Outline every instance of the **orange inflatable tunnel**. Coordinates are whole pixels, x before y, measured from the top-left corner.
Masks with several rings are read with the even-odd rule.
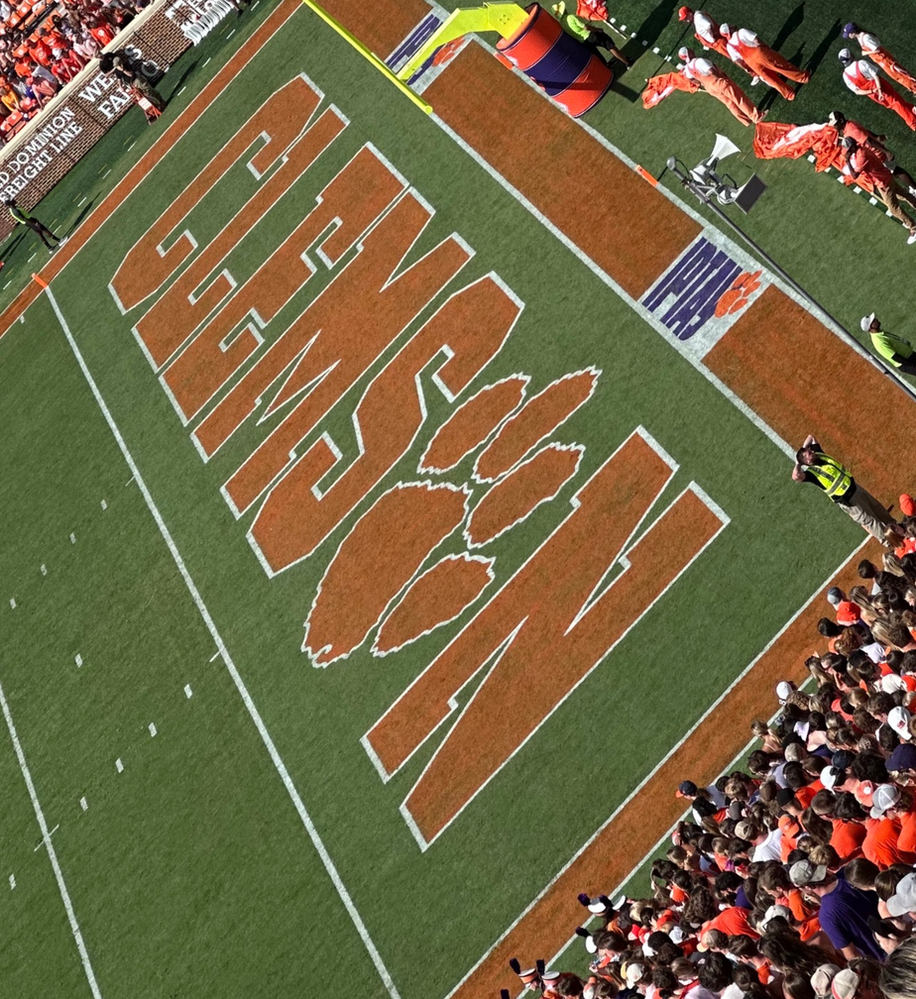
[[[526,8],[529,17],[510,37],[500,40],[497,44],[498,51],[533,80],[574,118],[579,117],[595,105],[605,95],[613,80],[613,74],[607,65],[589,48],[563,30],[559,22],[537,3]]]

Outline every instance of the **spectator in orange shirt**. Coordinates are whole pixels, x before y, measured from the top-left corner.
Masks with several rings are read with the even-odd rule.
[[[863,842],[867,834],[867,830],[864,824],[866,814],[853,796],[847,792],[838,796],[834,809],[833,824],[833,833],[830,839],[830,844],[837,852],[844,864],[861,855]]]
[[[875,789],[870,817],[866,822],[867,835],[862,845],[863,855],[883,870],[897,863],[910,864],[916,863],[916,854],[899,850],[898,842],[902,824],[896,817],[889,816],[887,812],[893,812],[893,806],[899,799],[900,791],[893,784],[881,784]]]
[[[776,804],[781,813],[777,822],[782,834],[780,849],[780,861],[785,863],[790,853],[795,849],[797,839],[802,830],[799,820],[804,810],[791,788],[781,788],[775,797]]]
[[[758,880],[758,887],[773,899],[773,904],[788,908],[797,926],[798,931],[803,941],[810,940],[819,933],[820,927],[816,908],[807,904],[801,891],[793,885],[785,868],[776,864],[765,867]]]

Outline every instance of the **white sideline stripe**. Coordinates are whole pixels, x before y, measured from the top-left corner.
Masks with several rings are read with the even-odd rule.
[[[811,603],[831,581],[840,569],[871,540],[867,537],[837,566],[802,605],[786,622],[753,660],[735,678],[678,741],[637,786],[544,887],[513,922],[494,942],[475,964],[443,999],[451,999],[468,978],[475,973],[499,945],[550,890],[553,886],[629,803],[637,796],[654,776],[680,749],[693,734],[766,654]],[[645,861],[644,857],[628,874],[620,884],[626,884],[638,871]]]
[[[0,703],[23,777],[25,781],[42,836],[42,842],[46,847],[71,928],[91,991],[94,999],[103,999],[97,982],[73,907],[51,837],[14,724],[7,700],[0,684]],[[11,889],[15,887],[15,880],[11,875],[10,882]]]
[[[313,822],[272,739],[190,574],[153,498],[85,361],[51,290],[47,288],[45,292],[90,389],[111,430],[194,602],[222,657],[228,671],[306,830],[337,892],[390,996],[394,999],[400,999],[400,995]],[[46,834],[46,827],[30,780],[26,777],[43,833]],[[3,700],[3,705],[12,734],[12,723]],[[185,693],[190,697],[190,686],[185,686]],[[64,893],[62,877],[58,880]],[[20,758],[25,773],[24,759]]]

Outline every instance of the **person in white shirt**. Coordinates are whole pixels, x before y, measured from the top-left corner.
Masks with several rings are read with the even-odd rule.
[[[727,23],[720,26],[720,32],[726,40],[729,58],[752,75],[778,91],[787,100],[794,100],[795,90],[788,85],[786,79],[803,85],[810,80],[810,70],[801,70],[786,59],[779,53],[762,42],[756,33],[745,28],[733,29]]]
[[[684,76],[698,83],[701,88],[725,105],[735,118],[745,126],[756,124],[764,117],[751,102],[738,85],[708,60],[695,57],[692,50],[684,47],[679,50],[679,58],[685,62],[681,70]]]
[[[858,42],[862,51],[862,55],[878,66],[887,76],[906,89],[916,93],[916,78],[901,66],[895,59],[888,50],[883,47],[876,36],[861,29],[857,24],[850,22],[843,28],[843,37],[853,39]]]
[[[910,129],[916,131],[916,107],[901,96],[890,83],[882,79],[875,65],[867,59],[854,60],[850,49],[842,49],[838,54],[838,58],[843,68],[843,80],[849,90],[858,95],[868,97],[876,103],[896,112],[906,123]]]
[[[695,36],[705,50],[712,49],[728,59],[728,54],[725,39],[721,36],[718,25],[705,11],[692,9],[683,5],[678,12],[679,21],[691,21],[695,32]]]

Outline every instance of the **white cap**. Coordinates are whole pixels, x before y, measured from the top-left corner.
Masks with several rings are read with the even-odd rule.
[[[838,59],[842,62],[852,61],[852,54],[848,48],[843,48],[838,54]]]
[[[910,733],[909,726],[911,714],[907,708],[900,706],[896,706],[888,713],[887,724],[903,739],[909,741],[912,737]]]
[[[831,790],[835,787],[838,778],[843,772],[839,768],[832,766],[828,766],[821,771],[819,779],[825,789]]]
[[[901,792],[897,786],[893,784],[881,784],[875,789],[872,799],[873,803],[870,812],[871,819],[881,819],[887,811],[895,806],[899,801]]]
[[[678,58],[686,62],[690,59],[691,54],[689,49],[685,46],[678,49]]]
[[[788,907],[781,905],[771,905],[766,911],[759,925],[760,932],[765,931],[768,923],[773,919],[779,917],[785,918],[791,925],[792,921],[792,915],[791,911]]]
[[[732,28],[726,23],[722,23],[720,26],[720,34],[724,37],[730,36]]]
[[[862,318],[860,322],[860,327],[863,332],[869,332],[870,327],[875,318],[875,314],[874,312]]]
[[[781,703],[785,703],[791,695],[795,689],[794,685],[788,681],[783,680],[776,684],[776,693],[778,698]]]
[[[632,987],[638,982],[645,972],[645,969],[643,965],[638,963],[632,963],[627,966],[625,976],[628,987]]]

